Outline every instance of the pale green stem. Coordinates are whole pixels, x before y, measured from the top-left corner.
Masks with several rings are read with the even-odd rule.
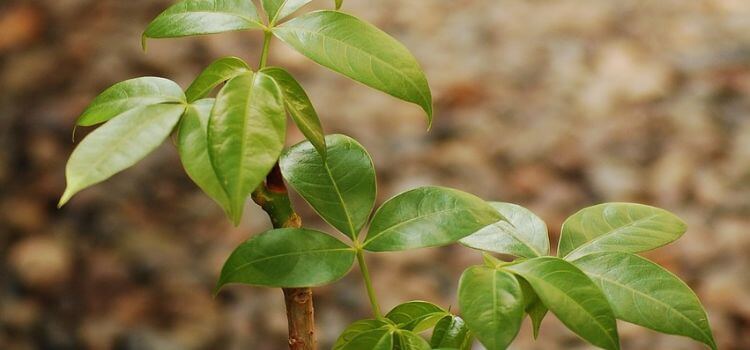
[[[358,264],[362,274],[365,284],[368,296],[370,301],[373,314],[375,318],[380,319],[382,318],[382,316],[372,283],[368,268],[365,260],[363,251],[361,248],[357,248],[357,254]]]
[[[264,39],[261,57],[258,70],[259,70],[263,69],[266,65],[270,46],[270,43],[272,38],[272,34],[270,30],[266,30],[264,33]]]

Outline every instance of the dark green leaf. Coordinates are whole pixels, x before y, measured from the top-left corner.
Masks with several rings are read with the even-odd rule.
[[[205,97],[216,87],[220,84],[237,76],[237,75],[251,71],[247,64],[239,58],[235,57],[224,57],[213,62],[207,67],[201,73],[188,88],[185,93],[189,102],[192,102]]]
[[[376,195],[376,184],[374,167],[371,158],[364,148],[352,138],[342,135],[331,135],[326,138],[328,147],[326,162],[308,141],[291,147],[280,159],[280,167],[286,180],[327,222],[354,240],[366,222],[373,207]]]
[[[257,188],[275,164],[284,146],[286,127],[286,118],[283,107],[281,93],[272,79],[265,75],[246,72],[227,82],[218,95],[210,118],[208,132],[209,155],[213,166],[228,196],[234,223],[239,223],[246,200],[250,193]]]
[[[432,100],[430,90],[425,76],[416,60],[404,46],[384,32],[369,24],[353,16],[335,11],[316,11],[301,16],[273,29],[275,35],[304,55],[318,63],[364,84],[406,101],[414,103],[422,107],[427,114],[430,123],[432,119]]]
[[[431,348],[428,342],[417,334],[411,331],[401,329],[396,331],[395,334],[396,345],[393,349],[404,350],[430,350]]]
[[[271,230],[256,236],[241,244],[230,256],[222,269],[217,290],[229,283],[237,283],[273,287],[308,287],[324,285],[342,278],[350,269],[353,264],[355,253],[352,248],[327,234],[309,229],[286,228]]]
[[[171,6],[155,18],[148,26],[144,33],[144,38],[165,38],[218,33],[222,32],[263,28],[253,2],[248,0],[183,0]]]
[[[163,142],[170,134],[185,109],[185,105],[167,104],[159,104],[132,109],[109,121],[88,135],[76,148],[70,157],[66,167],[67,187],[58,205],[62,206],[78,191],[107,179],[113,175],[131,166],[146,156]]]
[[[491,202],[492,206],[503,216],[507,219],[496,222],[461,240],[461,243],[472,248],[521,257],[530,258],[549,254],[549,242],[547,228],[544,222],[530,211],[520,206],[511,203]]]
[[[617,318],[664,333],[686,336],[696,340],[716,350],[716,345],[705,313],[698,298],[687,285],[671,273],[656,264],[636,255],[619,252],[606,252],[587,255],[572,262],[591,278],[603,291],[614,311]]]
[[[267,14],[269,23],[274,24],[281,20],[312,1],[313,0],[262,0],[263,7]]]
[[[391,320],[401,329],[409,330],[418,333],[432,327],[435,323],[448,314],[445,310],[431,303],[423,301],[411,301],[397,306],[390,311],[385,317]]]
[[[459,350],[470,350],[473,342],[473,337],[463,319],[457,316],[450,315],[441,319],[435,326],[430,342],[431,347],[436,348],[451,348]]]
[[[500,214],[482,199],[467,193],[452,189],[440,187],[422,187],[402,193],[390,199],[379,208],[374,215],[363,248],[372,251],[394,251],[425,247],[438,246],[452,243],[466,236],[491,223],[496,222],[502,218]]]
[[[302,133],[315,147],[325,160],[326,154],[326,147],[324,135],[319,118],[310,100],[301,85],[286,70],[276,67],[270,67],[262,69],[261,73],[271,76],[278,85],[283,94],[286,109]]]
[[[583,209],[567,219],[563,224],[558,251],[558,256],[571,260],[575,259],[590,253],[606,251],[620,251],[634,253],[650,250],[667,244],[679,238],[686,230],[686,224],[676,216],[662,209],[633,203],[607,203]]]
[[[357,336],[363,333],[379,329],[384,329],[388,328],[390,324],[382,320],[370,319],[366,319],[357,321],[348,326],[339,337],[333,346],[333,350],[345,349]],[[349,349],[353,349],[352,347],[348,347]]]
[[[539,257],[503,267],[521,276],[528,282],[545,305],[569,328],[584,339],[597,346],[606,349],[620,349],[619,341],[614,314],[606,298],[598,287],[580,270],[565,260],[553,257]]]
[[[107,89],[95,98],[79,118],[76,123],[81,126],[89,126],[101,123],[137,107],[145,106],[162,103],[181,103],[185,101],[185,96],[180,86],[170,80],[157,77],[142,77],[124,81],[116,84]]]
[[[371,350],[391,350],[394,346],[394,341],[393,336],[394,330],[386,328],[377,329],[360,333],[355,336],[349,341],[344,343],[339,347],[334,347],[334,350],[362,350],[366,349]]]
[[[207,130],[210,113],[214,103],[214,99],[202,99],[188,106],[180,122],[177,144],[181,161],[189,177],[208,195],[219,204],[231,219],[230,205],[229,200],[212,166],[208,155]]]
[[[470,330],[488,350],[497,350],[506,349],[516,336],[520,328],[524,313],[524,303],[521,288],[516,278],[511,273],[482,266],[473,266],[464,271],[459,282],[458,298],[463,317]]]

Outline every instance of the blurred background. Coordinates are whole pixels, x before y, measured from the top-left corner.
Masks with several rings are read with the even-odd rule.
[[[750,60],[750,0],[546,0],[346,0],[344,9],[376,24],[408,46],[425,68],[435,97],[436,121],[430,133],[420,109],[352,82],[312,63],[275,40],[269,63],[288,67],[307,89],[329,133],[344,133],[359,139],[372,153],[379,175],[379,202],[401,191],[426,184],[452,186],[494,200],[514,202],[532,209],[547,222],[555,246],[562,220],[582,207],[606,201],[635,201],[660,206],[677,213],[689,223],[689,230],[680,241],[646,255],[686,280],[704,302],[720,349],[750,349]],[[213,299],[210,293],[223,261],[237,244],[270,226],[263,212],[250,203],[241,227],[233,228],[217,206],[194,186],[183,172],[173,145],[169,142],[138,165],[77,196],[62,210],[54,207],[64,187],[64,163],[75,145],[70,138],[76,117],[96,94],[118,81],[145,75],[165,76],[186,87],[205,65],[224,55],[236,55],[256,63],[262,38],[258,32],[151,41],[147,54],[140,49],[140,35],[148,21],[169,5],[170,0],[0,0],[0,349],[285,349],[286,327],[281,290],[232,286]],[[407,300],[424,299],[455,309],[457,280],[464,267],[482,260],[476,252],[457,246],[370,256],[375,285],[385,309]],[[349,322],[369,316],[367,300],[356,270],[337,284],[314,290],[321,349],[326,349]],[[528,322],[511,349],[590,349],[552,317],[546,317],[539,340],[532,341]],[[702,349],[697,343],[620,323],[623,349]],[[296,205],[307,225],[333,232],[297,197]],[[290,128],[289,144],[303,139],[296,129]],[[316,0],[310,8],[331,7],[332,1]]]

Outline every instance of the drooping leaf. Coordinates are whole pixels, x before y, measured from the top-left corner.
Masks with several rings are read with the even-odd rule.
[[[393,349],[404,350],[431,350],[430,344],[424,339],[414,332],[407,330],[400,329],[395,332],[395,337],[396,345]]]
[[[524,313],[524,302],[521,288],[515,276],[507,272],[482,266],[472,266],[465,270],[459,282],[458,299],[463,318],[471,331],[488,350],[499,350],[506,349],[516,336],[520,328]]]
[[[650,250],[667,244],[679,238],[686,230],[686,224],[676,216],[662,209],[639,204],[627,203],[607,203],[586,208],[569,217],[563,224],[558,251],[558,255],[567,259],[572,260],[590,253],[606,251],[618,251],[634,253]]]
[[[301,85],[296,81],[292,75],[282,68],[274,67],[263,68],[262,73],[271,76],[278,85],[283,94],[286,109],[302,133],[314,146],[325,160],[326,154],[326,149],[325,138],[319,118],[310,100]]]
[[[210,197],[219,204],[231,219],[230,205],[228,197],[217,176],[211,164],[208,153],[207,134],[207,129],[211,110],[214,104],[214,99],[201,99],[188,106],[180,122],[177,143],[181,161],[189,177]]]
[[[380,90],[400,99],[417,104],[427,113],[430,123],[432,119],[432,96],[425,76],[416,60],[404,46],[381,30],[353,16],[338,11],[317,11],[303,15],[273,29],[275,35],[301,53],[316,62],[324,66],[371,87]]]
[[[548,312],[547,308],[541,300],[536,294],[533,289],[525,279],[519,279],[524,299],[524,309],[531,319],[533,332],[533,336],[536,340],[538,336],[541,323]]]
[[[185,101],[185,96],[180,86],[170,80],[157,77],[141,77],[124,81],[111,86],[96,97],[77,120],[77,125],[84,126],[90,126],[104,122],[134,108],[162,103],[180,103]]]
[[[413,301],[401,304],[393,308],[385,317],[391,320],[396,324],[398,328],[413,331],[418,333],[434,326],[436,322],[448,314],[445,310],[431,303],[423,301]]]
[[[467,193],[452,189],[440,187],[421,187],[398,195],[385,202],[374,214],[364,245],[364,249],[372,251],[394,251],[443,245],[453,243],[487,225],[498,221],[503,217],[487,203],[479,198]]]
[[[183,0],[171,6],[155,18],[148,26],[143,34],[144,38],[166,38],[219,33],[223,32],[263,28],[255,7],[252,1],[244,0]]]
[[[491,202],[492,206],[507,219],[496,222],[481,229],[477,232],[467,237],[463,238],[460,242],[465,245],[472,248],[504,254],[510,254],[518,257],[531,258],[549,254],[549,242],[546,224],[540,218],[527,209],[511,203]]]
[[[109,121],[88,135],[75,149],[69,159],[66,168],[67,187],[59,202],[59,206],[63,205],[76,193],[85,188],[105,180],[117,173],[131,166],[146,156],[163,142],[171,132],[185,109],[185,105],[167,104],[159,104],[132,109]]]
[[[356,335],[349,341],[344,343],[338,347],[334,347],[334,350],[362,350],[366,349],[375,350],[392,350],[394,346],[394,330],[387,328],[378,328],[378,329],[362,332]]]
[[[443,318],[435,325],[430,342],[431,347],[435,349],[448,348],[459,350],[470,350],[473,342],[473,336],[469,330],[463,319],[457,316],[450,315]]]
[[[570,329],[582,338],[599,347],[610,350],[620,348],[615,318],[612,310],[606,298],[598,287],[579,269],[567,261],[553,257],[540,257],[523,261],[517,264],[503,267],[521,276],[531,285],[535,292],[545,305]]]
[[[274,24],[283,19],[312,1],[313,0],[262,0],[263,7],[268,17],[269,23]]]
[[[220,84],[225,82],[237,76],[237,75],[251,71],[250,67],[242,60],[236,57],[225,57],[215,61],[205,68],[187,89],[185,93],[189,102],[192,102],[205,97],[215,88]]]
[[[687,285],[674,275],[653,262],[633,254],[618,252],[605,252],[586,255],[572,262],[591,278],[601,289],[609,301],[617,318],[664,333],[689,337],[716,349],[716,345],[704,310],[698,298]]]
[[[238,246],[224,264],[216,290],[229,283],[237,283],[273,287],[311,287],[331,283],[343,277],[350,269],[353,264],[355,253],[354,249],[327,234],[315,230],[293,228],[271,230],[256,236]]]
[[[344,349],[354,338],[363,333],[379,329],[386,329],[390,324],[383,320],[371,319],[366,319],[357,321],[348,326],[338,338],[333,347],[333,350],[337,350]]]
[[[328,146],[327,158],[324,162],[310,142],[304,142],[290,148],[279,160],[282,173],[289,184],[330,224],[351,238],[355,239],[367,220],[374,205],[376,194],[376,184],[374,167],[368,153],[356,140],[344,135],[328,135],[325,140]]]
[[[247,72],[236,77],[227,82],[218,95],[210,118],[208,132],[209,157],[219,179],[229,198],[233,221],[237,224],[241,218],[245,202],[250,193],[260,184],[275,164],[284,146],[286,127],[286,120],[280,92],[276,84],[266,75]]]

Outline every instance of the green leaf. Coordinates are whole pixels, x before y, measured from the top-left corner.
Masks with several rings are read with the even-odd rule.
[[[614,311],[617,318],[664,333],[689,337],[716,349],[716,345],[704,310],[697,296],[685,283],[668,271],[646,259],[629,253],[615,252],[604,252],[587,255],[572,262],[591,278],[603,291]]]
[[[542,322],[548,311],[547,307],[543,303],[526,280],[522,279],[519,279],[524,299],[524,310],[529,316],[532,322],[533,336],[535,340],[538,336],[540,327]]]
[[[246,72],[227,82],[218,95],[209,122],[208,133],[209,155],[213,166],[228,196],[234,223],[239,223],[246,200],[250,193],[257,188],[275,164],[283,149],[286,131],[286,119],[282,103],[281,93],[272,79],[265,75]]]
[[[442,318],[448,314],[445,310],[431,303],[423,301],[413,301],[401,304],[392,309],[385,317],[391,320],[396,324],[398,328],[413,331],[418,333],[432,327]]]
[[[524,313],[524,303],[521,288],[515,276],[507,272],[482,266],[472,266],[465,270],[459,282],[458,297],[459,304],[463,317],[471,331],[488,350],[495,350],[506,349],[516,336],[520,328]]]
[[[387,328],[380,328],[370,331],[362,332],[356,335],[349,341],[344,343],[338,347],[332,348],[335,350],[362,350],[366,349],[371,350],[391,350],[394,346],[394,341],[393,336],[394,330]]]
[[[467,193],[452,189],[440,187],[422,187],[402,193],[384,203],[376,212],[371,222],[364,248],[371,251],[394,251],[444,245],[454,242],[491,223],[497,222],[503,217],[482,199]]]
[[[451,348],[459,350],[470,350],[473,342],[473,337],[463,319],[457,316],[450,315],[443,318],[435,325],[430,342],[431,348]]]
[[[598,287],[579,269],[567,261],[553,257],[539,257],[504,267],[522,277],[528,282],[545,305],[570,329],[584,339],[597,346],[606,349],[620,349],[619,341],[614,314],[606,298]]]
[[[276,67],[271,67],[262,69],[262,73],[271,76],[278,85],[283,94],[286,109],[302,133],[315,147],[325,160],[326,155],[326,147],[324,135],[319,118],[310,100],[301,85],[286,70]]]
[[[104,122],[134,108],[162,103],[181,103],[185,101],[185,96],[180,86],[170,80],[157,77],[140,77],[115,84],[96,97],[77,120],[77,125],[84,126],[90,126]]]
[[[354,349],[353,347],[348,347],[351,342],[359,335],[363,333],[375,330],[388,328],[390,324],[382,320],[370,319],[366,319],[357,321],[348,326],[339,337],[333,346],[333,350],[338,350],[347,348]]]
[[[230,218],[232,217],[229,199],[218,178],[212,166],[208,155],[207,130],[210,113],[214,103],[214,99],[199,100],[188,106],[180,122],[177,143],[181,161],[189,177],[210,197],[220,205]]]
[[[283,174],[288,183],[330,224],[354,240],[367,220],[373,208],[376,195],[376,183],[374,167],[368,153],[357,141],[345,135],[331,135],[326,138],[328,147],[326,162],[308,141],[294,146],[284,153],[279,162]]]
[[[335,9],[338,10],[342,7],[343,3],[343,0],[335,0]]]
[[[274,24],[293,13],[299,9],[312,1],[313,0],[262,0],[263,7],[268,17],[269,23]]]
[[[166,38],[219,33],[223,32],[254,29],[260,29],[264,27],[261,23],[254,5],[252,1],[244,0],[183,0],[171,6],[155,18],[148,26],[143,34],[144,38]]]
[[[205,68],[187,89],[185,94],[189,103],[205,97],[216,87],[220,84],[225,82],[241,74],[251,71],[250,67],[242,60],[236,57],[225,57],[215,61]]]
[[[417,61],[404,46],[384,32],[369,24],[353,16],[335,11],[316,11],[301,16],[273,29],[275,35],[301,53],[316,62],[326,67],[373,88],[380,90],[400,99],[417,104],[427,113],[430,124],[432,119],[432,97],[426,78]]]
[[[549,254],[549,242],[546,224],[540,218],[527,209],[511,203],[492,202],[491,205],[508,220],[499,221],[483,228],[477,232],[461,240],[461,243],[471,248],[505,254],[513,255],[518,257],[531,258]]]
[[[67,187],[59,202],[58,206],[62,206],[76,193],[85,188],[105,180],[117,173],[131,166],[146,156],[163,142],[170,134],[185,109],[185,105],[160,104],[149,106],[139,107],[124,113],[118,118],[114,118],[88,135],[75,149],[69,159],[66,168]]]
[[[618,251],[634,253],[650,250],[667,244],[677,239],[685,232],[687,227],[685,223],[673,214],[661,209],[644,205],[629,203],[606,203],[583,209],[570,217],[563,223],[558,251],[558,256],[564,257],[570,261],[590,253],[606,251]]]
[[[396,343],[393,349],[404,350],[431,350],[430,344],[424,339],[417,334],[411,331],[401,329],[395,332]]]
[[[223,286],[229,283],[238,283],[261,286],[290,288],[319,286],[339,280],[351,269],[355,255],[354,249],[325,233],[313,230],[296,228],[284,228],[271,230],[256,236],[238,246],[224,264],[217,286],[217,291]]]

